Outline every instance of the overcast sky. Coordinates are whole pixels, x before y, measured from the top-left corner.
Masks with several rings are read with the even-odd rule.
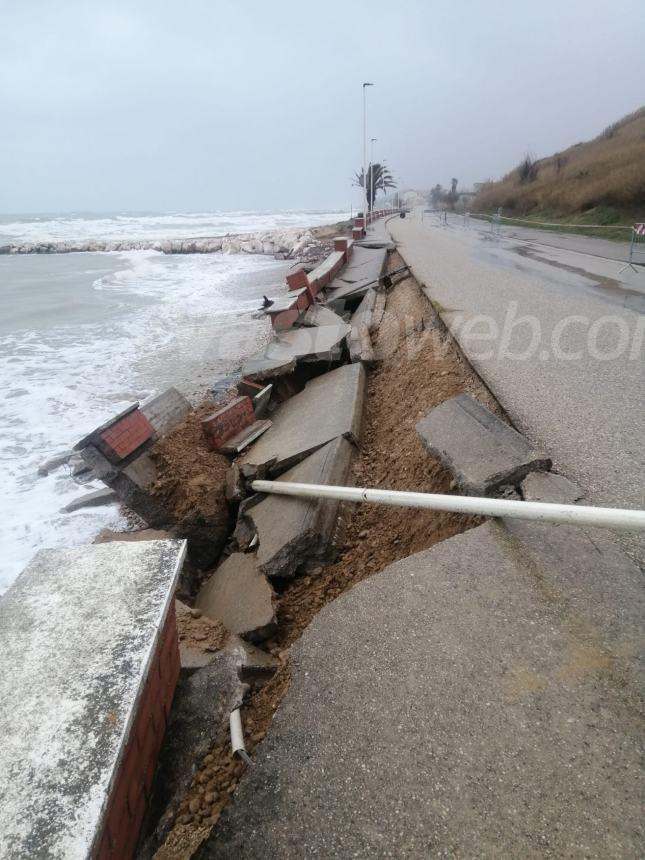
[[[513,0],[415,0],[311,3],[286,0],[81,0],[0,0],[0,212],[305,208],[340,208],[357,201],[348,179],[362,161],[362,81],[370,81],[368,119],[376,160],[385,159],[404,187],[426,188],[458,176],[461,186],[505,173],[528,149],[540,157],[597,134],[602,128],[645,102],[645,0]]]

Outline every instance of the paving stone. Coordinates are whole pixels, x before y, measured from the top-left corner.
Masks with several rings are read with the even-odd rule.
[[[270,577],[291,577],[304,560],[321,559],[329,555],[336,524],[339,502],[334,500],[304,499],[268,494],[258,504],[246,506],[243,517],[249,521],[250,529],[258,535],[257,565],[260,571]],[[277,481],[334,485],[346,485],[355,451],[355,445],[343,437],[339,437],[320,448],[281,476]]]
[[[428,451],[452,473],[460,487],[467,494],[478,496],[492,495],[502,487],[519,485],[529,472],[549,469],[552,461],[544,454],[535,450],[523,436],[499,419],[475,399],[465,394],[460,394],[436,406],[429,415],[419,421],[416,426],[417,432]]]
[[[268,637],[275,630],[276,618],[273,603],[273,592],[266,577],[258,571],[255,556],[248,553],[235,553],[225,560],[202,586],[195,602],[196,607],[211,619],[221,621],[229,631],[254,641],[260,641]]]
[[[564,476],[551,472],[535,472],[528,475],[521,483],[522,494],[524,499],[530,501],[548,502],[566,504],[573,504],[583,498],[582,490]]]
[[[358,443],[360,436],[365,395],[366,372],[359,363],[342,366],[308,382],[304,390],[287,401],[272,415],[273,427],[238,461],[245,476],[252,476],[262,467],[270,474],[277,475],[336,437],[344,436]]]

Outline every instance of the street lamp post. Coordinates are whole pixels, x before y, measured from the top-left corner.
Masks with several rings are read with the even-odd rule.
[[[370,210],[370,214],[373,208],[373,198],[375,195],[375,189],[373,188],[374,182],[374,149],[373,144],[379,139],[371,138],[370,161],[369,167],[370,181],[369,185],[370,191],[369,198]]]
[[[366,99],[366,88],[374,85],[373,83],[367,82],[362,83],[363,91],[363,172],[364,194],[364,210],[363,214],[364,218],[364,229],[367,224],[367,216],[369,205],[367,189],[367,125],[366,108],[367,104]]]

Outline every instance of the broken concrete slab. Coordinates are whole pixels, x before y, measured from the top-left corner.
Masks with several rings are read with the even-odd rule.
[[[108,543],[116,541],[134,542],[156,540],[165,540],[176,539],[175,535],[168,531],[148,528],[135,531],[121,532],[117,532],[105,527],[98,533],[93,542],[95,544]]]
[[[250,683],[268,680],[275,672],[281,663],[277,658],[255,646],[251,643],[237,636],[232,635],[229,639],[225,650],[232,652],[238,668],[238,673],[242,681]]]
[[[318,303],[314,303],[309,307],[302,318],[302,324],[305,326],[315,326],[342,325],[345,321],[343,318],[330,309]]]
[[[242,704],[248,686],[239,679],[239,657],[225,650],[216,653],[209,663],[181,680],[176,692],[153,786],[153,792],[142,836],[143,843],[138,858],[151,858],[163,842],[171,827],[180,804],[192,780],[196,767],[220,737],[227,731],[230,712]]]
[[[519,485],[529,472],[550,469],[551,461],[546,455],[536,450],[522,435],[499,419],[474,398],[464,393],[443,402],[417,423],[417,432],[428,451],[452,473],[461,489],[468,494],[478,496],[492,495],[502,487]]]
[[[351,362],[355,363],[359,362],[370,368],[376,361],[368,325],[364,322],[359,322],[355,324],[352,323],[351,333],[348,337],[348,348]]]
[[[293,370],[297,361],[324,362],[338,361],[342,356],[344,340],[351,328],[348,324],[340,320],[339,324],[299,328],[277,334],[273,340],[260,352],[249,358],[243,365],[244,375],[251,378],[269,378],[273,375],[279,375]]]
[[[251,554],[235,553],[225,560],[202,586],[195,602],[196,607],[208,617],[222,622],[229,631],[254,641],[260,641],[268,637],[275,630],[276,618],[273,602],[273,591],[266,577],[258,570],[255,557]]]
[[[68,462],[73,455],[73,451],[71,449],[67,449],[53,455],[38,467],[38,475],[42,476],[46,476],[51,472],[57,469]]]
[[[118,494],[111,488],[103,488],[85,494],[72,500],[61,509],[65,512],[70,513],[85,508],[96,507],[116,503],[118,500]]]
[[[301,499],[285,496],[267,495],[259,503],[246,506],[242,517],[248,520],[251,531],[258,535],[257,566],[260,571],[270,577],[291,577],[303,562],[329,557],[336,525],[339,502],[333,500],[315,499]],[[320,448],[281,476],[278,481],[335,485],[346,485],[355,451],[355,444],[342,437],[338,437]]]
[[[524,479],[521,484],[522,495],[524,500],[565,504],[573,504],[583,498],[583,494],[580,488],[563,476],[552,472],[533,472]]]
[[[645,832],[642,813],[642,688],[625,669],[625,655],[642,645],[642,634],[634,641],[632,623],[623,628],[622,608],[631,598],[635,572],[605,578],[605,592],[612,600],[601,629],[581,611],[558,576],[568,557],[548,566],[552,575],[545,588],[542,566],[536,571],[500,525],[488,523],[400,561],[359,584],[324,607],[290,650],[291,685],[273,720],[272,727],[215,828],[196,854],[196,860],[322,857],[516,857],[548,856],[641,857],[645,850]],[[637,613],[644,617],[643,591],[639,587]],[[580,568],[579,591],[585,588],[586,573]]]
[[[140,406],[140,410],[152,425],[156,433],[160,436],[166,433],[192,411],[192,407],[189,401],[175,388],[171,387]]]
[[[370,333],[375,333],[380,327],[384,315],[387,299],[386,291],[380,290],[376,291],[376,298],[369,326]]]
[[[273,389],[273,384],[266,384],[252,399],[254,411],[256,418],[260,419],[264,417],[268,409]]]
[[[344,436],[358,443],[360,436],[365,395],[366,377],[364,368],[359,364],[345,365],[309,381],[303,390],[285,403],[273,414],[273,427],[238,461],[245,476],[256,474],[259,468],[265,468],[269,474],[279,474],[331,440],[339,436]]]
[[[368,289],[355,312],[351,316],[350,322],[352,326],[362,323],[365,323],[369,328],[376,301],[376,291],[372,288]]]
[[[358,296],[365,293],[369,288],[377,283],[381,275],[386,256],[385,248],[375,249],[366,248],[355,245],[354,250],[350,264],[345,267],[341,274],[334,279],[327,290],[327,303],[332,304],[342,299]]]
[[[239,467],[237,463],[233,463],[227,470],[225,478],[225,497],[229,503],[240,503],[247,495],[245,484]]]

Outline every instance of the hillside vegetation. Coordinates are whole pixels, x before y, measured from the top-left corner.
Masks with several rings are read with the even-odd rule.
[[[645,106],[607,128],[593,140],[575,145],[562,152],[537,160],[527,155],[518,166],[499,181],[486,184],[475,198],[472,207],[474,212],[491,212],[502,206],[505,214],[538,216],[552,220],[565,215],[578,217],[570,220],[609,224],[628,223],[636,217],[645,218]]]

